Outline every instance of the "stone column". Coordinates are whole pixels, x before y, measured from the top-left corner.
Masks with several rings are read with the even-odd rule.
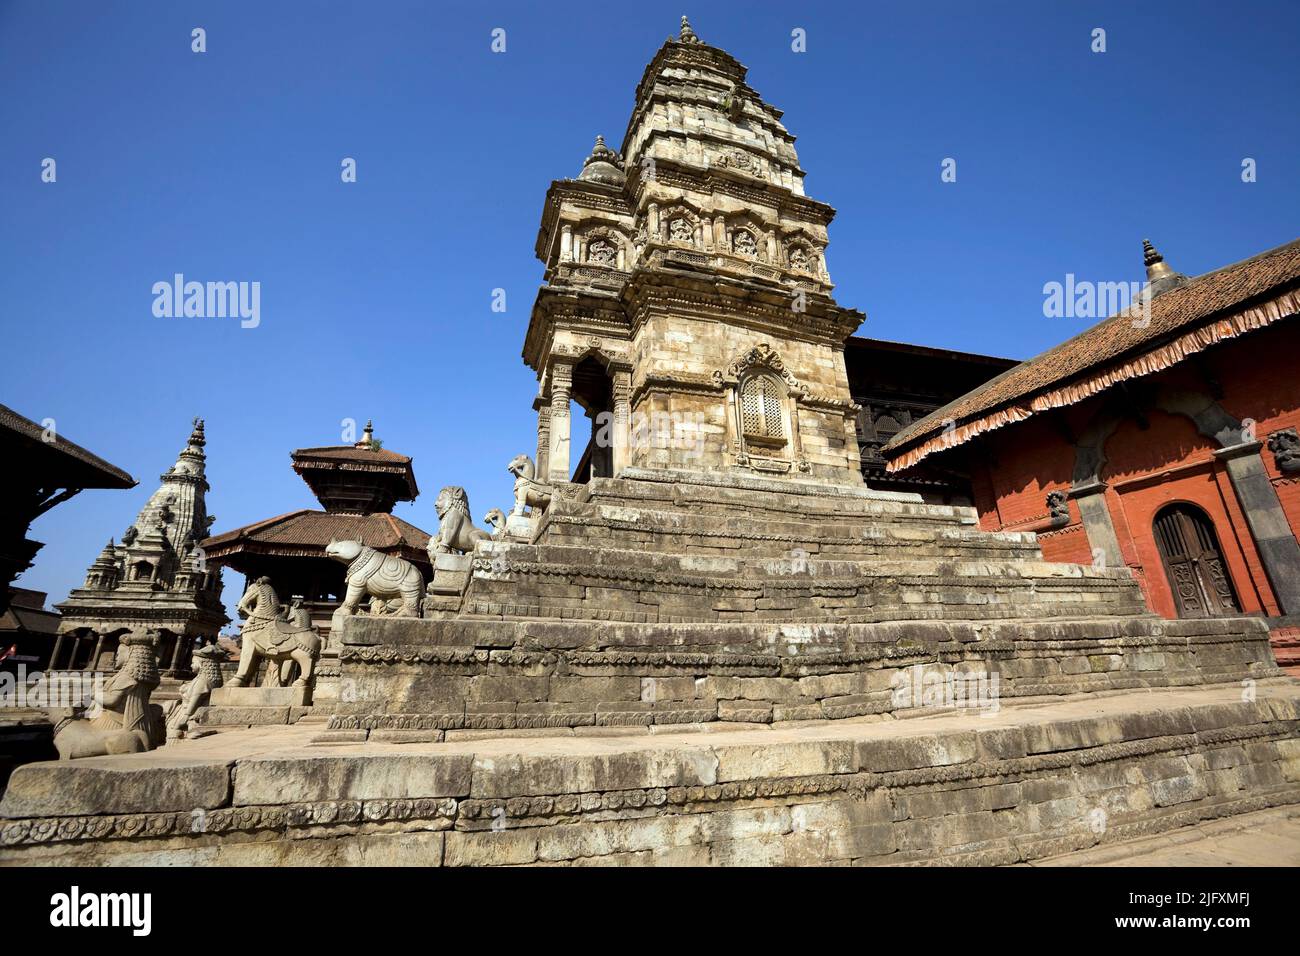
[[[59,660],[62,655],[66,642],[67,634],[62,632],[57,634],[55,643],[49,660],[48,669],[53,671],[59,667]]]
[[[1122,568],[1125,564],[1105,498],[1107,486],[1104,482],[1095,481],[1085,484],[1076,484],[1071,490],[1071,497],[1077,501],[1086,535],[1096,563],[1096,554],[1100,549],[1106,568]]]
[[[629,459],[629,432],[630,416],[631,372],[626,370],[616,370],[613,374],[613,425],[612,436],[613,444],[611,462],[612,476],[617,477],[627,464]]]
[[[95,670],[98,668],[98,663],[103,646],[105,634],[98,631],[88,669]]]
[[[570,481],[570,399],[573,365],[565,363],[553,362],[551,372],[550,425],[550,445],[548,463],[547,480],[552,483]]]
[[[536,475],[539,480],[545,480],[549,474],[549,457],[550,405],[539,395],[533,403],[538,416],[537,429],[537,443],[535,463],[536,467]]]
[[[566,223],[561,226],[561,238],[560,261],[565,262],[573,261],[573,245],[572,228],[570,224]]]
[[[662,240],[663,238],[659,213],[659,209],[657,203],[650,203],[648,207],[649,229],[649,235],[652,240]]]
[[[1300,544],[1291,529],[1259,453],[1262,444],[1256,440],[1221,448],[1213,453],[1224,462],[1231,483],[1244,513],[1266,574],[1280,609],[1284,615],[1300,614]]]

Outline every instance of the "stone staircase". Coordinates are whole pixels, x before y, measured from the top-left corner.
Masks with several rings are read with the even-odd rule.
[[[425,619],[351,617],[342,632],[342,674],[350,693],[329,723],[333,730],[498,728],[821,719],[970,704],[959,696],[1025,697],[1236,680],[1276,675],[1263,623],[1244,619],[1167,622],[1149,613],[1129,571],[1044,562],[1032,533],[980,533],[973,509],[923,504],[914,496],[795,481],[628,469],[619,477],[568,488],[539,519],[531,542],[485,541],[470,555],[440,558]]]

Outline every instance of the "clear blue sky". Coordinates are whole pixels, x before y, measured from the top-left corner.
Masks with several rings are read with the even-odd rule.
[[[535,447],[534,377],[518,356],[541,269],[532,252],[547,183],[577,173],[596,132],[619,144],[643,67],[686,11],[699,35],[750,66],[750,84],[786,113],[813,196],[838,208],[827,258],[840,302],[868,313],[862,335],[1026,358],[1077,332],[1086,321],[1043,318],[1043,284],[1073,274],[1103,282],[1141,279],[1140,238],[1150,236],[1178,270],[1199,273],[1295,238],[1300,217],[1300,125],[1296,121],[1300,5],[1290,2],[713,3],[519,4],[180,2],[0,2],[0,297],[5,355],[0,400],[130,471],[142,483],[134,491],[89,491],[38,520],[30,535],[48,544],[19,583],[64,598],[110,535],[120,535],[182,446],[194,414],[207,418],[211,507],[218,531],[315,503],[287,459],[293,447],[338,443],[341,418],[373,419],[387,447],[414,456],[422,497],[396,513],[431,532],[438,487],[466,485],[475,516],[510,501],[508,460]],[[155,319],[151,286],[179,272],[193,279],[261,282],[261,327],[242,330],[236,320]],[[358,183],[340,183],[342,157],[358,160]],[[190,31],[206,28],[208,52],[192,54]],[[1107,53],[1090,52],[1092,28],[1107,30]],[[939,181],[944,157],[957,159],[957,183]],[[43,158],[57,159],[57,183],[40,182]],[[490,52],[492,28],[506,29],[507,53]],[[1241,182],[1242,158],[1257,160],[1258,182]],[[793,28],[806,29],[808,53],[790,51]],[[507,313],[489,310],[495,287],[507,289]]]

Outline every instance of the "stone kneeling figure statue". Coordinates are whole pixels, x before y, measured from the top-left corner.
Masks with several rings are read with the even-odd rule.
[[[87,711],[78,710],[58,723],[54,732],[54,744],[61,759],[136,753],[152,750],[165,742],[165,732],[161,708],[150,702],[150,696],[160,682],[155,656],[155,648],[160,635],[156,630],[146,634],[132,633],[123,637],[119,668]]]
[[[212,691],[224,684],[220,665],[227,660],[226,652],[214,643],[201,648],[194,655],[198,662],[198,670],[194,678],[181,687],[180,697],[165,707],[166,737],[168,742],[194,735],[194,731],[191,722],[199,708],[208,705]]]

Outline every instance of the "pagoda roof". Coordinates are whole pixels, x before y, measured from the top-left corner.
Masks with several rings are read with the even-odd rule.
[[[301,509],[215,535],[203,541],[201,547],[208,558],[219,561],[243,552],[280,555],[290,557],[323,557],[326,546],[333,540],[358,540],[380,551],[412,551],[425,554],[431,535],[389,513],[353,514]]]
[[[44,455],[59,459],[69,487],[125,489],[135,487],[136,481],[131,475],[57,433],[50,433],[51,440],[47,440],[47,429],[4,405],[0,405],[0,432],[8,432],[30,442],[30,447]]]
[[[300,474],[320,497],[322,492],[321,481],[328,486],[330,481],[324,477],[329,474],[346,475],[347,486],[386,488],[385,496],[390,504],[379,510],[391,510],[391,501],[414,501],[419,492],[414,473],[412,458],[387,449],[369,446],[364,441],[355,445],[344,445],[301,448],[291,453],[294,470]],[[329,510],[353,510],[349,508],[332,507],[331,502],[322,497],[322,502]],[[326,498],[334,498],[334,493],[325,491]]]
[[[898,432],[882,449],[891,473],[911,466],[929,455],[965,443],[981,434],[1047,411],[1071,405],[1126,381],[1163,370],[1220,342],[1260,329],[1300,313],[1300,239],[1292,241],[1249,258],[1187,280],[1148,299],[1146,316],[1137,302],[1046,352],[1016,366]]]

